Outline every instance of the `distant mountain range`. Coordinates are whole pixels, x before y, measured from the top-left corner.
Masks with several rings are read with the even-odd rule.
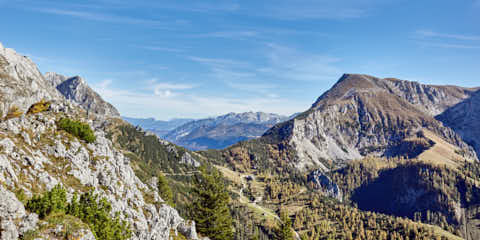
[[[197,120],[189,119],[175,119],[168,121],[161,121],[150,118],[145,119],[122,117],[133,125],[137,125],[148,131],[154,132],[158,136],[176,144],[183,146],[192,150],[219,149],[227,147],[240,141],[256,138],[261,136],[271,127],[276,124],[290,119],[291,117],[276,114],[259,112],[247,112],[243,113],[230,113],[221,116]]]
[[[182,125],[190,122],[196,120],[194,119],[182,118],[169,120],[167,121],[157,120],[153,118],[141,118],[121,117],[125,120],[133,125],[142,127],[144,130],[152,132],[161,137],[165,135],[176,128]]]

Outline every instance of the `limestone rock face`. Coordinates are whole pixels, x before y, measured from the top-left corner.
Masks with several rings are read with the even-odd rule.
[[[425,128],[449,143],[465,151],[469,158],[477,159],[475,152],[462,136],[436,119],[437,114],[445,112],[450,108],[472,97],[476,89],[465,88],[450,86],[434,86],[394,79],[381,79],[366,75],[346,74],[328,91],[319,98],[309,110],[289,121],[275,126],[266,133],[264,137],[286,142],[296,150],[295,166],[302,170],[311,166],[326,170],[328,161],[336,163],[361,158],[368,155],[391,157],[400,154],[398,150],[404,139],[415,137]]]
[[[436,117],[440,121],[452,129],[464,139],[464,141],[471,145],[475,150],[478,156],[480,156],[480,91],[476,91],[473,96],[455,105],[448,109],[444,112]]]
[[[0,43],[0,119],[6,116],[11,108],[18,107],[21,112],[26,112],[31,105],[42,100],[57,100],[62,99],[61,95],[54,89],[50,87],[48,82],[44,78],[34,63],[27,57],[16,53],[13,49],[5,48]]]
[[[340,201],[344,200],[343,199],[343,195],[341,190],[336,183],[333,182],[329,177],[324,174],[320,170],[316,170],[312,172],[307,176],[307,181],[313,183],[313,186],[317,189],[323,192],[326,196],[334,198]]]
[[[83,108],[88,111],[95,114],[103,115],[111,117],[119,117],[120,115],[117,109],[109,103],[102,99],[100,95],[90,88],[84,79],[78,76],[68,77],[55,73],[50,72],[45,74],[45,77],[49,83],[59,91],[65,98],[74,102],[78,104]]]

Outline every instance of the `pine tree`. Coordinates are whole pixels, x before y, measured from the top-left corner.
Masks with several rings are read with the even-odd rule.
[[[233,231],[232,216],[228,207],[230,199],[225,187],[223,178],[220,172],[214,169],[207,170],[205,167],[200,167],[200,174],[196,176],[194,180],[195,186],[194,190],[195,198],[191,210],[192,216],[196,223],[197,231],[213,240],[229,240],[233,239]]]
[[[168,181],[163,174],[160,174],[158,177],[158,185],[157,183],[159,193],[162,199],[169,205],[173,207],[175,207],[175,205],[173,201],[173,194],[171,189],[168,183]]]
[[[293,233],[291,227],[292,227],[292,223],[290,217],[289,217],[287,212],[282,212],[281,215],[281,222],[276,231],[276,239],[279,240],[293,240]]]

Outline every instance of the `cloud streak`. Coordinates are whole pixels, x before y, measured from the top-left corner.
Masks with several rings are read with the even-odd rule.
[[[157,28],[170,29],[172,28],[172,24],[177,25],[180,23],[178,21],[173,23],[168,23],[164,21],[148,19],[117,15],[96,12],[86,11],[77,11],[64,9],[52,8],[35,8],[31,10],[43,13],[64,16],[79,18],[87,20],[103,22],[123,24],[140,25]]]
[[[171,116],[187,117],[194,118],[223,114],[229,112],[264,111],[273,112],[288,115],[307,107],[300,103],[289,99],[266,97],[245,98],[206,96],[195,94],[170,94],[166,93],[158,94],[154,92],[143,92],[135,90],[124,90],[115,88],[113,82],[109,80],[93,86],[94,90],[119,109],[122,114],[127,114],[134,117],[152,116],[158,119],[168,120]],[[164,87],[175,88],[185,88],[174,85],[165,84]],[[179,116],[179,113],[184,113],[184,116]]]
[[[418,30],[417,32],[416,30],[416,35],[422,38],[439,38],[450,39],[468,41],[480,41],[480,36],[472,35],[452,34],[440,33],[432,31],[426,30]]]

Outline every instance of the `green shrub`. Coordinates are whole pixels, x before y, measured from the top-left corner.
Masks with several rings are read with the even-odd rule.
[[[59,185],[55,187],[41,196],[36,196],[29,200],[26,206],[27,210],[37,213],[42,220],[54,213],[64,213],[78,218],[89,226],[96,239],[107,240],[123,240],[131,238],[131,232],[128,225],[125,221],[121,221],[117,212],[116,217],[111,217],[110,213],[112,209],[111,204],[104,198],[98,200],[98,195],[88,192],[81,195],[79,200],[77,194],[75,193],[70,203],[67,202],[66,193],[65,189]]]
[[[61,129],[62,129],[71,134],[87,142],[87,143],[91,143],[95,142],[96,138],[93,131],[88,124],[78,121],[72,120],[68,118],[62,118],[57,122],[57,126]]]
[[[68,203],[67,204],[66,192],[64,188],[58,185],[51,190],[47,192],[41,196],[35,196],[27,202],[26,206],[28,210],[34,212],[38,214],[40,218],[43,218],[54,212],[63,212],[66,210]]]
[[[121,221],[117,213],[113,219],[110,214],[112,208],[110,203],[104,198],[98,200],[98,195],[91,193],[93,192],[88,192],[81,195],[79,201],[77,201],[77,195],[74,195],[71,202],[68,207],[67,214],[75,216],[79,218],[84,222],[88,224],[97,239],[112,240],[118,240],[129,239],[131,236],[131,232],[128,225],[125,221]]]

